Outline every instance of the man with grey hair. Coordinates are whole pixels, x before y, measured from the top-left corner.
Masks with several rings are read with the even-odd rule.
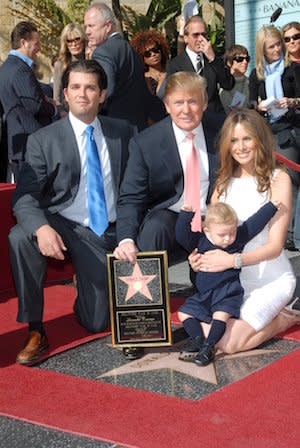
[[[105,103],[101,113],[109,116],[128,120],[132,124],[136,126],[138,130],[145,128],[149,117],[156,121],[160,120],[166,114],[162,103],[157,97],[150,94],[145,81],[143,65],[139,57],[129,44],[120,35],[116,30],[116,24],[114,15],[112,11],[106,4],[99,2],[93,2],[86,11],[84,19],[89,45],[96,48],[92,54],[92,59],[96,60],[104,69],[107,75],[108,80],[108,84]]]

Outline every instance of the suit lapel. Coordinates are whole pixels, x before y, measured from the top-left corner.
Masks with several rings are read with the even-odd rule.
[[[182,193],[183,189],[183,170],[180,157],[179,152],[172,125],[172,120],[168,117],[166,120],[166,125],[163,130],[163,137],[161,141],[161,154],[165,161],[167,171],[169,169],[173,174],[175,181],[175,187],[179,197]]]
[[[183,71],[191,71],[195,72],[195,70],[191,60],[186,51],[184,50],[182,53],[183,64],[182,67]]]

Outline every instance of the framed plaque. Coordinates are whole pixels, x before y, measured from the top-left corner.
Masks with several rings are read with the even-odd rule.
[[[155,252],[138,252],[135,264],[122,260],[118,260],[112,255],[107,255],[108,267],[110,313],[112,333],[112,343],[114,347],[130,347],[149,346],[153,347],[172,345],[168,282],[168,264],[166,251],[157,251]]]

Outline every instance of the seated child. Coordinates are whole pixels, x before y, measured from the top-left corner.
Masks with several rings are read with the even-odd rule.
[[[179,309],[178,316],[190,338],[187,345],[180,354],[179,359],[186,361],[192,361],[201,366],[208,365],[214,358],[214,348],[216,344],[222,337],[226,329],[226,323],[230,317],[239,317],[244,291],[241,285],[239,277],[241,266],[240,253],[248,242],[262,230],[280,207],[279,201],[270,201],[238,227],[238,220],[235,211],[227,204],[220,202],[209,206],[206,214],[202,232],[192,232],[190,224],[194,215],[192,208],[186,205],[182,207],[176,225],[176,239],[188,252],[192,252],[197,246],[199,253],[220,248],[232,254],[236,253],[236,260],[235,267],[222,272],[207,272],[201,271],[197,272],[195,282],[198,292],[187,299]],[[211,323],[211,329],[205,342],[201,322]]]

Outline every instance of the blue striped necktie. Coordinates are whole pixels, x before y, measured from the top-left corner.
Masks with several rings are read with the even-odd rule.
[[[89,210],[89,227],[100,237],[109,225],[105,199],[103,181],[101,166],[96,143],[94,139],[93,132],[94,128],[90,124],[85,130],[87,135],[86,150],[87,174],[88,212]]]

